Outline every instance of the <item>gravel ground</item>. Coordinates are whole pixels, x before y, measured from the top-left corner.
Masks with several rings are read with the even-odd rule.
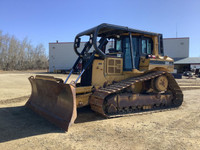
[[[37,115],[28,109],[24,107],[25,102],[27,101],[31,92],[29,81],[26,79],[31,75],[36,75],[33,73],[28,72],[24,73],[1,73],[0,76],[0,142],[0,149],[10,150],[45,149],[68,149],[66,150],[75,149],[104,149],[108,150],[119,149],[140,149],[144,150],[151,149],[170,149],[178,149],[185,150],[183,149],[200,150],[200,89],[192,90],[188,90],[184,91],[184,104],[178,109],[156,113],[138,114],[126,117],[110,119],[105,119],[94,113],[87,107],[78,110],[78,117],[74,125],[72,125],[67,133],[64,132]],[[199,82],[199,79],[182,79],[177,82],[184,83]],[[66,75],[53,75],[65,79]]]

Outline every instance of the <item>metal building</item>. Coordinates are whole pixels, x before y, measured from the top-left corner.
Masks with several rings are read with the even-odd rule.
[[[186,71],[196,70],[196,69],[200,70],[200,57],[187,57],[189,58],[185,58],[175,62],[174,65],[175,63],[175,70],[176,68],[178,73],[182,73]]]

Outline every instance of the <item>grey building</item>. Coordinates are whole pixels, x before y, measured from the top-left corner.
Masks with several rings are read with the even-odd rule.
[[[175,69],[177,69],[177,73],[182,73],[186,71],[195,70],[200,70],[200,57],[189,57],[187,58],[186,58],[179,60],[174,63],[175,65]]]

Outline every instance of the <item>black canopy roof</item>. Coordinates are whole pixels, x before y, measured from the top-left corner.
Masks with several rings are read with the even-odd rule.
[[[90,35],[95,33],[95,31],[97,35],[98,34],[97,36],[102,36],[103,34],[108,32],[117,34],[122,33],[130,33],[128,32],[137,33],[143,34],[154,35],[158,35],[161,33],[157,33],[145,31],[134,29],[128,27],[116,25],[104,23],[103,23],[99,25],[90,29],[84,31],[76,35],[78,36],[75,37],[79,37],[85,35]]]

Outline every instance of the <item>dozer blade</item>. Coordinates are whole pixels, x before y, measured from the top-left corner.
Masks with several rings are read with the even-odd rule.
[[[68,84],[64,84],[62,79],[55,78],[51,76],[40,76],[38,75],[34,78],[33,76],[29,77],[29,80],[31,84],[32,88],[32,93],[29,99],[26,104],[26,106],[30,108],[35,112],[42,116],[57,126],[65,130],[66,131],[68,131],[68,127],[72,124],[73,124],[77,116],[76,103],[76,93],[75,89],[72,85]]]

